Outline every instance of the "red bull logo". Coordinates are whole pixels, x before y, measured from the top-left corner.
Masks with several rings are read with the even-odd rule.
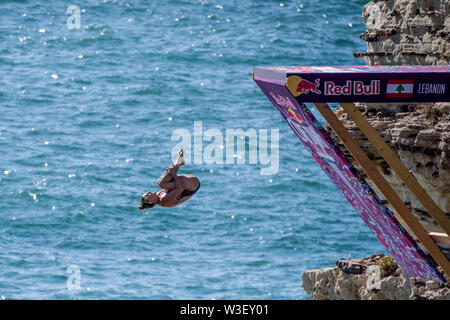
[[[318,89],[320,85],[320,78],[317,79],[313,82],[310,81],[302,78],[298,76],[289,76],[286,81],[286,85],[291,92],[295,97],[297,97],[303,94],[307,94],[311,92],[317,94],[321,94],[322,92]]]
[[[303,120],[301,116],[296,113],[291,109],[288,109],[288,116],[292,119],[299,123],[299,124],[303,124]]]

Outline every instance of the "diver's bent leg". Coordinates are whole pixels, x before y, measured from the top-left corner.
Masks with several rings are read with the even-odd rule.
[[[164,172],[162,176],[158,179],[157,183],[160,188],[170,190],[175,188],[176,186],[173,176],[167,171],[165,172]],[[182,165],[177,164],[172,166],[175,168],[175,171],[177,174],[179,167]]]
[[[169,190],[173,188],[175,184],[174,185],[174,181],[172,175],[167,172],[167,171],[162,174],[162,176],[158,179],[157,183],[160,188]]]

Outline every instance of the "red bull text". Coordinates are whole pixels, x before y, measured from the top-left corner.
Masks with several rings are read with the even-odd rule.
[[[325,81],[324,85],[325,95],[380,95],[380,80],[372,80],[369,85],[365,85],[363,81],[355,81],[347,80],[345,85],[341,86],[336,84],[332,81]]]

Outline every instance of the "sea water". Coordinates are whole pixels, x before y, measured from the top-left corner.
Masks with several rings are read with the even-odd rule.
[[[252,68],[257,65],[361,65],[365,61],[353,58],[352,52],[367,49],[359,36],[365,29],[361,14],[366,1],[342,0],[261,1],[257,0],[90,1],[0,1],[0,299],[310,299],[301,286],[302,271],[332,266],[341,258],[362,257],[385,250],[308,153],[252,79]],[[194,122],[201,122],[203,129],[224,133],[229,129],[279,130],[279,169],[272,175],[261,175],[262,163],[212,163],[191,161],[179,172],[194,174],[201,180],[201,188],[192,198],[178,207],[140,211],[136,209],[141,193],[157,190],[156,181],[171,162],[171,153],[178,142],[172,139],[173,132],[182,129],[193,134]]]

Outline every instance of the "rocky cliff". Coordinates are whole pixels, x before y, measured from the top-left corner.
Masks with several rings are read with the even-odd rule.
[[[367,43],[368,51],[354,53],[356,58],[364,58],[367,65],[425,65],[448,64],[450,55],[450,2],[446,0],[373,0],[364,6],[362,16],[368,29],[359,37]],[[450,218],[450,102],[421,104],[357,104],[358,109],[364,114],[371,124],[397,154],[405,166],[409,169],[432,198]],[[413,298],[417,295],[430,298],[433,294],[426,294],[420,287],[415,290],[410,278],[404,276],[400,269],[397,276],[382,280],[381,288],[374,293],[367,291],[367,275],[363,273],[357,276],[347,274],[336,268],[306,271],[303,275],[303,288],[316,299],[404,299]],[[375,150],[353,122],[340,108],[336,113],[341,121],[360,145],[401,198],[423,225],[428,232],[443,232],[411,192],[407,189],[389,166]],[[358,169],[359,167],[341,143],[340,147]],[[339,138],[328,130],[335,140],[340,143]],[[376,186],[365,176],[369,184],[376,190]],[[424,288],[434,287],[439,285],[425,284]],[[444,290],[444,296],[450,297],[450,292]]]
[[[337,261],[337,266],[318,270],[309,270],[304,272],[302,276],[303,287],[307,293],[317,300],[450,300],[450,284],[441,284],[407,276],[396,264],[389,261],[388,257],[378,254],[367,258],[351,260],[350,261],[342,260]]]

